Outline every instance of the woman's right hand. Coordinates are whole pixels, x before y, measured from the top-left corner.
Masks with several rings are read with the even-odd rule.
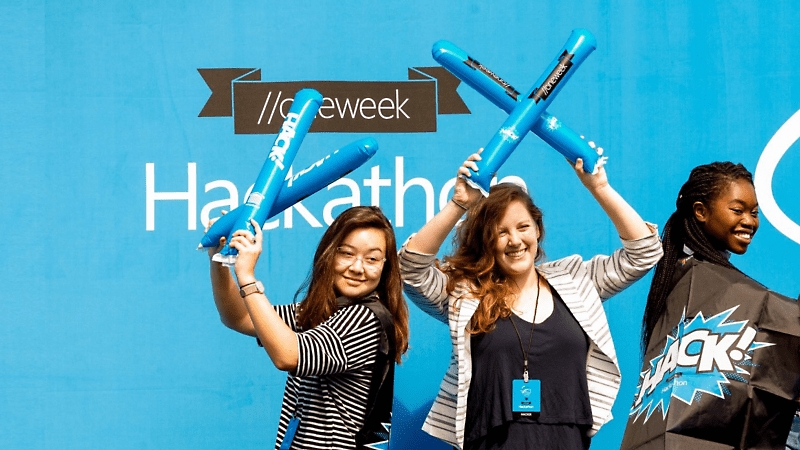
[[[458,169],[453,194],[451,200],[406,243],[406,248],[410,251],[430,255],[435,255],[444,241],[467,210],[476,205],[482,197],[480,190],[472,187],[465,180],[471,177],[471,169],[477,172],[478,168],[476,162],[481,160],[481,148],[475,153],[471,154]]]
[[[479,201],[482,195],[479,189],[473,187],[466,182],[466,178],[470,178],[473,171],[478,172],[478,167],[476,162],[481,160],[480,153],[484,150],[481,148],[475,153],[471,154],[463,164],[458,168],[455,187],[452,199],[458,205],[468,210]]]
[[[230,247],[236,249],[238,254],[234,267],[234,271],[241,286],[256,281],[254,273],[256,264],[262,251],[263,234],[260,226],[255,220],[251,219],[250,222],[256,234],[254,234],[245,229],[235,231],[231,237]]]

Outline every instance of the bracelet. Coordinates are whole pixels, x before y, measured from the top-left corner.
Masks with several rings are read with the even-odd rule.
[[[461,203],[460,203],[453,198],[451,198],[451,202],[452,202],[465,211],[468,211],[468,207]]]

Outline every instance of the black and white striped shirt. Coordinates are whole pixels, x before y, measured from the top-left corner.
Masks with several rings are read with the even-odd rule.
[[[324,322],[310,330],[298,333],[298,365],[295,371],[287,376],[275,448],[278,449],[284,436],[290,419],[296,414],[301,419],[291,449],[354,449],[356,434],[364,424],[371,379],[379,348],[380,335],[382,330],[380,322],[368,307],[359,304],[340,309]],[[295,320],[296,304],[274,306],[279,315],[293,330],[298,331]]]

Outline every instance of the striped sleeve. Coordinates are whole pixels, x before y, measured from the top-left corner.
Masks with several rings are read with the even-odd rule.
[[[446,275],[435,266],[436,256],[414,252],[407,249],[405,245],[399,250],[399,259],[401,275],[405,292],[410,300],[427,314],[443,323],[448,324],[448,315],[449,301],[446,287],[448,279]]]
[[[296,315],[296,304],[290,304],[286,305],[272,305],[279,316],[293,331],[297,332]]]
[[[655,230],[651,235],[635,240],[622,240],[623,247],[615,251],[611,256],[599,255],[581,264],[580,271],[586,271],[596,288],[601,299],[605,300],[620,292],[640,279],[658,262],[663,254],[661,243],[654,225],[650,226]]]
[[[347,372],[362,368],[375,362],[381,331],[380,322],[370,309],[362,305],[354,305],[339,310],[323,323],[308,331],[298,333],[298,364],[294,374],[299,377],[334,374]]]

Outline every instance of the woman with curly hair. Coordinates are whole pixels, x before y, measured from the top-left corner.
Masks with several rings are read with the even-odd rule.
[[[634,210],[609,184],[603,167],[591,175],[583,172],[581,159],[574,166],[577,176],[611,219],[624,245],[610,256],[599,255],[585,261],[578,254],[546,263],[541,245],[544,234],[542,213],[522,187],[507,183],[496,184],[485,199],[460,177],[469,177],[481,155],[475,153],[459,169],[453,199],[400,250],[400,263],[406,293],[421,309],[449,326],[452,343],[451,363],[423,429],[430,434],[460,449],[589,448],[591,437],[611,417],[610,410],[619,389],[620,373],[602,302],[641,278],[661,258],[661,246],[655,227],[646,224]],[[453,253],[437,265],[436,252],[465,212],[466,219],[456,228]]]

